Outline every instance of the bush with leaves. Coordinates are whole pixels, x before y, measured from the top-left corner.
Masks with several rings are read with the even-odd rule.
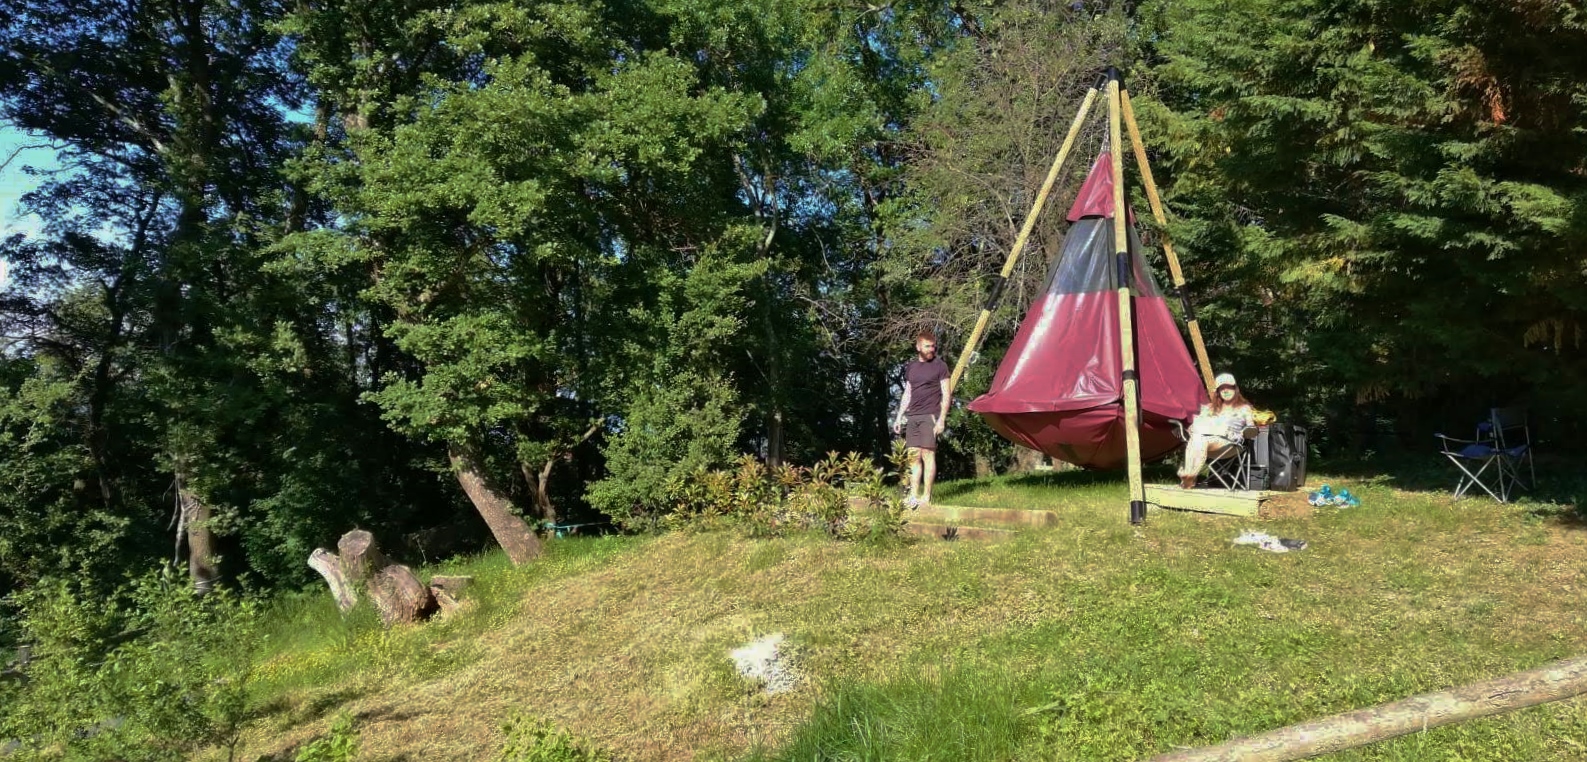
[[[508,720],[502,728],[506,738],[503,746],[496,758],[497,762],[610,762],[610,756],[600,750],[590,746],[546,720],[526,715],[517,715]]]
[[[773,537],[796,531],[818,529],[840,539],[878,538],[897,535],[903,526],[903,507],[896,488],[888,484],[887,472],[868,458],[852,452],[843,456],[830,452],[828,457],[808,467],[784,465],[771,469],[752,456],[743,456],[732,470],[701,470],[671,482],[667,488],[669,512],[664,522],[669,526],[714,527],[727,522],[743,524],[753,537]],[[901,474],[906,457],[900,448],[892,457],[895,474]],[[857,503],[871,509],[857,514],[853,509]]]
[[[295,757],[295,762],[349,762],[356,759],[359,745],[355,719],[351,714],[341,713],[332,723],[326,736],[316,739],[303,747]]]
[[[0,688],[0,738],[18,739],[14,760],[114,760],[125,762],[184,760],[200,749],[219,747],[235,753],[252,706],[250,684],[257,645],[257,609],[254,602],[231,591],[216,590],[200,598],[179,574],[166,570],[139,579],[109,600],[85,591],[84,585],[58,581],[42,583],[17,596],[23,639],[32,646],[32,659],[21,669],[21,679]]]

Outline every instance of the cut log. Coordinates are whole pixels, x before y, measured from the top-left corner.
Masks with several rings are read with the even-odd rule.
[[[446,576],[438,575],[432,577],[429,583],[431,587],[446,591],[455,598],[474,581],[472,576]]]
[[[344,534],[338,543],[339,555],[347,580],[352,583],[357,583],[372,579],[392,563],[379,550],[371,533],[364,530],[355,530]]]
[[[349,582],[341,558],[324,549],[316,549],[309,558],[308,565],[324,577],[336,601],[338,609],[345,614],[356,606],[358,598],[355,587]]]
[[[384,624],[411,623],[428,617],[437,610],[438,604],[427,586],[423,585],[408,567],[401,565],[390,565],[373,576],[368,583],[368,591],[380,614]]]
[[[1377,707],[1332,716],[1213,746],[1154,757],[1151,762],[1287,762],[1340,751],[1445,725],[1497,714],[1587,694],[1587,656],[1547,663],[1544,667],[1454,689],[1428,693]]]

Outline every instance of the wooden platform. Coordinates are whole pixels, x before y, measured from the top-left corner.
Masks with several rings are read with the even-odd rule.
[[[1165,508],[1250,517],[1258,516],[1263,502],[1273,493],[1262,491],[1235,491],[1216,489],[1185,489],[1177,486],[1159,485],[1145,485],[1144,490],[1147,503]]]

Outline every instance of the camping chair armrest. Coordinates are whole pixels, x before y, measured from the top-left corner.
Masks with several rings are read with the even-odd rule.
[[[1491,440],[1473,439],[1464,439],[1451,437],[1441,433],[1435,433],[1434,435],[1436,438],[1450,442],[1455,442],[1465,444],[1481,444]]]
[[[1189,442],[1183,422],[1177,419],[1171,419],[1170,423],[1174,431],[1176,437],[1183,443]]]

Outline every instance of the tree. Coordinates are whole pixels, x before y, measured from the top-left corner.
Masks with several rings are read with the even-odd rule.
[[[1587,280],[1578,253],[1585,240],[1587,138],[1580,133],[1587,59],[1575,53],[1587,37],[1581,12],[1568,5],[1522,0],[1401,4],[1374,1],[1244,0],[1236,3],[1155,3],[1143,12],[1156,30],[1155,68],[1169,112],[1152,111],[1171,179],[1170,203],[1190,218],[1181,232],[1187,249],[1206,258],[1189,266],[1212,275],[1197,287],[1228,322],[1222,332],[1246,336],[1237,365],[1302,410],[1327,417],[1334,439],[1357,440],[1352,420],[1369,421],[1377,410],[1392,411],[1409,441],[1476,413],[1472,408],[1527,397],[1568,420],[1582,420],[1582,325],[1587,313]]]

